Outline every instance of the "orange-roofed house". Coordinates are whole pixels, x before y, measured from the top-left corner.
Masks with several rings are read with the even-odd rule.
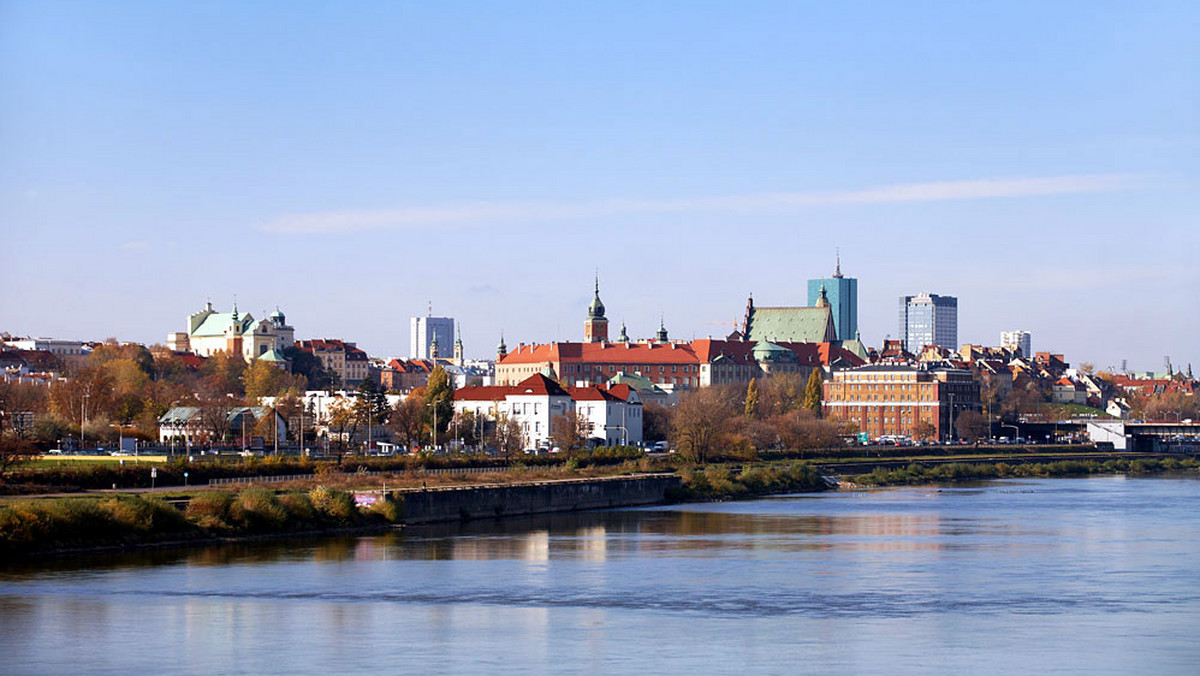
[[[521,428],[526,449],[549,448],[553,420],[572,411],[592,425],[590,438],[602,440],[603,445],[638,444],[642,441],[642,407],[635,391],[626,385],[573,387],[565,389],[552,379],[542,374],[534,374],[514,385],[464,387],[455,391],[455,413],[469,411],[493,424],[504,419],[515,420]]]
[[[1052,402],[1062,404],[1087,404],[1087,389],[1064,375],[1052,385]]]

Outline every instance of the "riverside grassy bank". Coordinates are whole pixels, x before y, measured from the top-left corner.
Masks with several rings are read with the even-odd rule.
[[[398,525],[478,519],[663,503],[669,490],[678,489],[681,480],[674,473],[636,474],[618,476],[505,482],[495,484],[422,488],[341,490],[323,485],[307,490],[276,491],[253,485],[238,491],[206,490],[187,496],[158,497],[150,494],[121,494],[9,500],[0,505],[0,556],[70,553],[101,549],[197,544],[223,540],[384,529]]]
[[[118,493],[37,499],[10,498],[0,502],[0,557],[92,551],[102,549],[202,544],[222,540],[386,529],[405,522],[405,496],[424,489],[422,477],[407,482],[407,489],[392,483],[380,490],[377,478],[352,474],[315,475],[313,481],[328,480],[330,485],[300,482],[280,490],[251,485],[239,490],[199,490],[162,495]],[[1109,459],[1059,459],[1043,462],[1018,459],[994,462],[940,459],[932,466],[928,457],[900,467],[877,467],[869,473],[849,475],[837,471],[836,465],[787,460],[711,464],[703,466],[644,458],[605,468],[607,476],[597,476],[598,468],[569,463],[561,468],[519,468],[505,476],[504,472],[472,479],[476,484],[436,485],[430,481],[429,493],[458,492],[454,509],[433,518],[437,520],[498,517],[517,514],[640,504],[657,501],[642,495],[635,501],[591,496],[541,499],[553,493],[552,485],[612,481],[640,472],[668,470],[678,475],[678,482],[664,488],[661,502],[694,502],[751,498],[766,495],[831,489],[831,474],[853,486],[881,486],[1006,478],[1198,472],[1200,465],[1195,458],[1115,458]],[[463,500],[464,491],[509,488],[522,485],[522,497],[509,501]],[[377,497],[372,505],[359,507],[353,494],[367,490]],[[441,508],[422,504],[425,515]]]
[[[948,463],[932,466],[914,463],[902,468],[890,468],[878,467],[870,473],[856,475],[849,479],[853,484],[863,486],[882,486],[1013,478],[1037,478],[1083,476],[1099,474],[1118,474],[1141,475],[1169,472],[1200,472],[1200,462],[1193,458],[1153,458],[1139,459],[1117,458],[1108,460],[1060,460],[1052,462],[1029,462],[1018,464],[1004,463]]]
[[[183,510],[157,496],[128,494],[11,500],[0,506],[0,557],[63,553],[170,545],[202,544],[223,540],[285,535],[383,529],[400,520],[401,508],[393,496],[384,496],[368,508],[360,509],[351,493],[321,486],[308,491],[291,491],[280,493],[252,485],[237,492],[209,491],[191,497]]]

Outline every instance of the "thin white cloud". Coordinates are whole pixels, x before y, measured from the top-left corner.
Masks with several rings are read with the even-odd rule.
[[[756,211],[791,206],[899,203],[1037,196],[1105,192],[1130,188],[1138,177],[1124,174],[1095,174],[1046,177],[989,179],[903,184],[848,191],[779,193],[673,199],[627,200],[620,199],[584,202],[490,202],[434,207],[336,211],[284,216],[262,224],[261,230],[285,234],[339,233],[377,229],[399,229],[446,226],[473,226],[499,222],[555,221],[640,213],[671,213],[701,211]]]
[[[131,241],[125,243],[120,246],[121,250],[132,251],[145,251],[150,249],[150,245],[149,242],[143,241]]]

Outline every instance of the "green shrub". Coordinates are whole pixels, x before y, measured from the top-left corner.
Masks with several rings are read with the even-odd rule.
[[[288,523],[288,513],[280,504],[272,491],[259,487],[249,487],[238,493],[230,508],[230,512],[233,522],[245,529],[254,532],[264,532],[280,530]]]
[[[380,516],[390,523],[399,523],[403,517],[403,497],[391,494],[386,494],[369,508],[369,512]]]
[[[182,513],[160,499],[146,496],[119,495],[99,500],[98,507],[107,513],[112,520],[119,528],[145,535],[164,536],[187,532],[192,530],[191,524]]]
[[[233,497],[230,493],[223,491],[207,491],[194,496],[189,502],[186,512],[187,517],[191,519],[203,528],[216,529],[227,529],[232,527],[231,508],[233,501]]]
[[[329,519],[339,522],[351,522],[359,515],[352,494],[321,485],[309,492],[309,497],[316,512]]]
[[[317,514],[312,502],[307,493],[299,492],[289,492],[278,497],[279,503],[287,512],[292,520],[301,523],[308,524],[317,521]]]
[[[192,535],[196,533],[195,528],[175,509],[158,499],[133,496],[111,496],[103,498],[71,498],[19,501],[0,508],[0,551],[21,551],[92,546],[99,544],[116,544]]]

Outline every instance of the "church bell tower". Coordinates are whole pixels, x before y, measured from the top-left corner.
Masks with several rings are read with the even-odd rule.
[[[585,342],[606,342],[608,338],[608,321],[604,315],[605,309],[599,297],[598,275],[595,284],[595,296],[588,309],[588,317],[585,323]]]

